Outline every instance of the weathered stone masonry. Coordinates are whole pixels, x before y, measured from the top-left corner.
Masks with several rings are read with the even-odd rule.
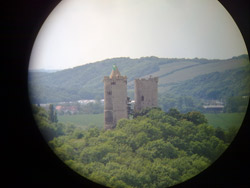
[[[128,109],[127,92],[127,76],[121,76],[117,66],[113,65],[113,69],[110,76],[105,76],[103,82],[104,80],[104,115],[105,121],[104,130],[116,128],[115,127],[118,121],[123,118],[128,118],[128,112],[127,107]],[[134,110],[139,111],[145,108],[150,107],[157,107],[158,93],[158,77],[153,77],[155,78],[150,77],[149,79],[135,79],[135,103]]]
[[[158,105],[158,78],[156,77],[152,78],[152,77],[148,79],[136,79],[135,82],[135,104],[134,109],[135,111],[139,111],[148,107],[157,107]]]
[[[121,76],[121,75],[117,67],[114,65],[110,76],[105,76],[104,79],[104,111],[105,123],[104,128],[107,129],[113,129],[116,125],[118,120],[124,118],[128,118],[127,107],[127,77],[125,76]]]

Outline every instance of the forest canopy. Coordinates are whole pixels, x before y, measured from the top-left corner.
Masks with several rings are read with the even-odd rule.
[[[53,133],[47,138],[50,146],[58,156],[62,160],[74,170],[83,176],[91,180],[109,187],[168,187],[182,182],[196,175],[205,169],[220,156],[232,140],[237,130],[233,129],[229,132],[208,125],[205,116],[199,112],[194,111],[183,114],[175,109],[171,109],[166,113],[159,108],[147,109],[137,114],[134,119],[121,119],[118,123],[115,129],[106,131],[96,128],[89,128],[87,131],[73,125],[66,125],[59,123],[49,122],[47,113],[36,106],[34,112],[40,128],[44,134]]]

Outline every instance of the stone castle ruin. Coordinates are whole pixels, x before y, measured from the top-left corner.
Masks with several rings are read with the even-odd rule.
[[[158,91],[158,78],[156,77],[152,78],[151,76],[149,79],[141,78],[143,79],[136,79],[135,82],[135,103],[134,110],[136,111],[140,111],[148,107],[157,107],[158,105],[158,95],[157,97]]]
[[[116,125],[118,120],[122,118],[128,118],[127,105],[127,77],[125,76],[121,76],[121,75],[118,69],[115,65],[113,65],[113,69],[110,75],[111,76],[105,76],[103,82],[104,80],[104,113],[105,123],[104,128],[107,129],[113,129]]]
[[[123,118],[128,118],[128,108],[127,85],[127,77],[121,75],[116,65],[113,65],[113,69],[110,76],[105,76],[103,80],[104,84],[104,115],[105,121],[104,130],[116,128],[115,127],[118,121]],[[135,100],[134,111],[137,112],[143,109],[150,107],[158,107],[157,99],[158,100],[158,77],[151,77],[148,79],[135,79]]]

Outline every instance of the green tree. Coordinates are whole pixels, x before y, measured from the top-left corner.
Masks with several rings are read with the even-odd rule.
[[[215,130],[215,136],[224,141],[226,141],[225,131],[221,128],[219,127],[218,126]]]
[[[168,112],[167,114],[179,120],[180,118],[181,120],[182,115],[181,114],[177,109],[173,108],[171,108]]]
[[[53,139],[55,137],[59,136],[64,135],[64,130],[63,132],[64,126],[64,124],[58,123],[54,123],[50,121],[49,120],[49,115],[47,111],[41,107],[35,106],[33,106],[33,110],[34,116],[38,125],[39,128],[41,132],[47,141],[49,141]]]
[[[53,104],[50,104],[49,107],[49,112],[48,110],[49,116],[50,117],[48,117],[50,122],[56,122],[54,123],[58,122],[57,115],[57,113],[55,109],[54,108]]]
[[[54,122],[57,123],[58,121],[57,115],[57,111],[55,109],[54,118]]]
[[[225,111],[228,112],[232,113],[233,112],[245,112],[247,110],[247,106],[249,101],[249,97],[235,96],[231,97],[229,97],[226,102]]]
[[[184,116],[187,120],[192,122],[196,125],[203,124],[203,123],[207,123],[207,120],[204,114],[201,113],[196,111],[192,111],[194,112],[189,112],[184,115]]]
[[[237,134],[238,130],[239,130],[240,126],[237,126],[233,125],[235,126],[230,126],[226,132],[225,133],[225,139],[227,143],[231,143]]]
[[[114,188],[123,187],[140,187],[151,188],[171,186],[184,181],[198,174],[221,155],[228,145],[223,141],[223,130],[216,129],[205,123],[198,112],[184,114],[174,111],[173,117],[159,109],[146,109],[134,119],[121,119],[118,123],[116,129],[103,131],[96,128],[90,128],[87,130],[82,130],[73,126],[62,127],[66,135],[55,137],[50,143],[51,146],[64,161],[73,169],[85,177],[97,182]],[[225,133],[225,140],[230,139],[231,132]],[[41,117],[49,122],[45,115]]]
[[[134,112],[134,118],[136,118],[138,116],[144,116],[153,109],[161,109],[157,107],[149,108],[150,107],[143,109],[142,110],[138,112]]]

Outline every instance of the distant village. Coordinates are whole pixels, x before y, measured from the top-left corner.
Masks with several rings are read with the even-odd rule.
[[[88,100],[82,99],[82,100],[66,102],[60,102],[53,104],[56,111],[57,111],[58,115],[71,115],[78,114],[84,111],[84,107],[96,106],[100,107],[104,106],[104,99],[98,100]],[[40,104],[40,106],[44,108],[46,110],[50,109],[49,108],[50,103],[46,103],[48,104]],[[103,113],[103,109],[102,107],[102,111]]]
[[[205,102],[203,106],[204,111],[208,113],[209,112],[223,112],[224,108],[225,107],[223,102],[222,101],[214,100],[209,100]]]
[[[67,102],[61,102],[54,104],[54,106],[59,116],[60,115],[66,115],[64,114],[70,115],[79,114],[81,111],[82,110],[78,108],[81,107],[88,106],[98,104],[102,107],[102,111],[103,109],[104,103],[104,99],[98,100],[86,100],[82,99],[82,100]],[[205,112],[209,113],[210,112],[218,113],[223,112],[225,106],[223,102],[216,100],[206,100],[208,101],[204,102],[203,108]],[[46,104],[41,104],[39,105],[47,110],[49,109],[49,107],[50,103]],[[131,103],[133,106],[135,101],[133,99],[131,102]],[[100,112],[103,113],[103,112],[104,111]]]

